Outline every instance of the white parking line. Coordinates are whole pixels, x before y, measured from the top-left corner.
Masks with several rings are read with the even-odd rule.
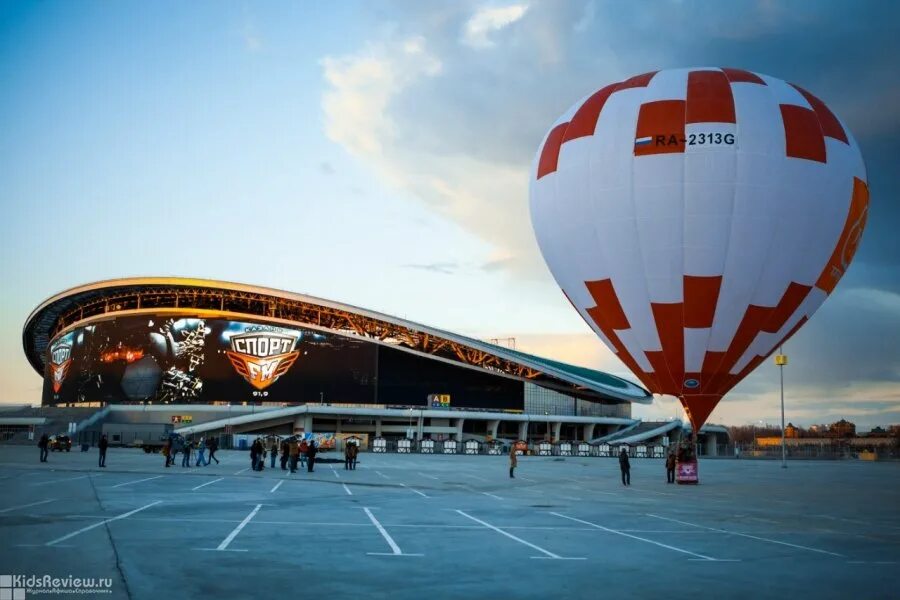
[[[428,498],[430,497],[427,495],[403,483],[400,483],[399,485],[416,493],[423,497]]]
[[[353,495],[351,491],[348,486],[344,483],[341,484],[348,495]]]
[[[419,472],[418,473],[419,475],[433,480],[438,480],[438,478],[434,476]]]
[[[646,516],[678,523],[711,531],[714,531],[729,535],[733,535],[786,546],[838,557],[845,557],[844,555],[816,548],[799,545],[763,537],[716,528],[704,526],[675,519],[648,513]]]
[[[456,512],[469,519],[478,523],[491,530],[540,552],[546,556],[540,557],[530,557],[533,558],[547,558],[561,560],[586,560],[586,557],[563,557],[544,549],[536,545],[526,541],[482,520],[476,518],[468,514],[461,510],[456,509]]]
[[[385,479],[390,479],[389,477],[380,472],[381,471],[376,470],[376,473],[380,476]]]
[[[275,485],[270,491],[270,493],[274,493],[284,482],[284,480],[282,480],[275,484]]]
[[[39,482],[30,484],[33,486],[51,484],[77,480],[89,478],[91,475],[86,475],[64,479]],[[102,474],[98,473],[94,476],[99,476]]]
[[[124,519],[130,516],[160,503],[162,501],[155,501],[151,503],[139,508],[122,514],[115,517],[103,520],[51,541],[46,543],[45,546],[52,546],[76,536],[80,534],[101,526],[114,521]]]
[[[479,476],[471,474],[463,473],[463,475],[475,479],[485,482],[489,482],[489,480]]]
[[[195,491],[206,486],[210,485],[219,481],[221,481],[225,478],[219,478],[199,485],[191,489],[191,491]]]
[[[369,518],[387,542],[393,552],[389,553],[366,553],[370,555],[383,555],[406,556],[424,556],[421,554],[404,554],[399,547],[378,520],[374,516],[369,508],[365,507],[363,509]]]
[[[234,473],[235,475],[240,474],[250,469],[251,468],[247,467],[245,468],[240,470]]]
[[[491,493],[485,492],[481,492],[482,494],[493,498],[499,500],[503,500],[503,498],[498,496]]]
[[[129,485],[156,479],[163,477],[162,474],[158,476],[150,477],[142,479],[126,482],[111,486],[113,488],[117,488]]]
[[[340,477],[339,473],[335,470],[333,466],[331,466],[331,469],[333,473],[336,478],[340,478]]]
[[[4,509],[0,510],[0,513],[4,513],[19,509],[24,508],[35,506],[48,503],[54,501],[54,499],[48,499],[36,502],[28,504],[9,507]]]
[[[526,477],[520,476],[518,476],[518,480],[519,479],[533,483],[536,483],[536,480],[531,479]]]
[[[240,532],[260,510],[263,504],[257,504],[255,508],[244,519],[219,545],[216,549],[218,551],[222,551],[227,550],[228,546]]]
[[[600,525],[555,512],[550,512],[555,516],[588,525],[597,529],[618,535],[641,541],[682,553],[697,557],[697,558],[710,561],[721,561],[717,559],[677,547],[666,544],[620,531],[607,528]]]

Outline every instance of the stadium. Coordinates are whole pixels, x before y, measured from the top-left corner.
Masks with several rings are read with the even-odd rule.
[[[98,282],[63,291],[39,305],[26,320],[23,333],[24,350],[31,365],[44,378],[41,415],[66,414],[77,432],[102,421],[126,424],[181,422],[185,432],[355,433],[388,438],[484,439],[502,438],[594,441],[631,430],[641,423],[631,416],[632,403],[650,404],[652,397],[644,388],[610,374],[558,362],[346,304],[255,286],[187,278],[132,278]]]

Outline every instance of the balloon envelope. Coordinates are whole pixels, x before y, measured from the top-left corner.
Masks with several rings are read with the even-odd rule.
[[[532,223],[545,260],[565,295],[595,332],[652,392],[679,396],[695,431],[699,430],[721,397],[805,323],[833,290],[851,262],[867,219],[868,193],[865,167],[857,144],[846,127],[823,102],[802,88],[771,77],[736,69],[697,68],[657,71],[608,85],[573,105],[549,130],[535,158],[529,187]]]

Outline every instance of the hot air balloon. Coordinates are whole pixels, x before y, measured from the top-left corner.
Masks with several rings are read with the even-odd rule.
[[[530,205],[533,228],[546,263],[572,305],[593,330],[651,392],[678,396],[695,431],[699,430],[722,397],[806,322],[834,289],[851,262],[866,223],[868,203],[867,172],[858,146],[846,127],[820,99],[800,87],[769,76],[732,68],[691,68],[650,72],[606,86],[573,105],[549,130],[535,158],[530,178]]]

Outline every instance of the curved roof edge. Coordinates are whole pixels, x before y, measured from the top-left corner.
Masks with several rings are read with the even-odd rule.
[[[200,288],[265,295],[277,299],[297,301],[352,313],[449,340],[543,372],[568,383],[586,388],[622,401],[645,404],[652,403],[652,394],[641,386],[608,373],[543,358],[403,319],[352,305],[272,288],[222,281],[193,278],[167,277],[135,277],[106,280],[74,287],[56,294],[39,304],[26,319],[23,329],[23,347],[29,362],[39,374],[43,374],[43,356],[50,339],[51,331],[62,313],[78,305],[79,301],[94,296],[101,296],[116,290],[160,286],[183,288]]]

